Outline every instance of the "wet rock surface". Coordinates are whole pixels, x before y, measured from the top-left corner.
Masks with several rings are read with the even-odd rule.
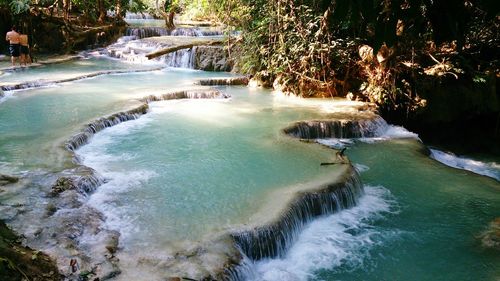
[[[55,263],[50,257],[43,253],[24,246],[20,242],[19,237],[7,227],[3,221],[0,221],[0,276],[2,281],[35,280],[42,280],[49,281],[62,280]]]
[[[10,184],[15,183],[19,181],[19,178],[14,176],[4,175],[6,174],[0,174],[0,186]]]
[[[480,234],[478,238],[480,239],[481,243],[481,244],[484,248],[493,249],[499,251],[500,251],[500,217],[498,217],[489,224],[488,228],[484,232]]]
[[[225,71],[229,72],[232,71],[234,65],[233,61],[229,59],[226,52],[222,46],[197,46],[195,49],[195,57],[194,68],[206,71]]]
[[[241,77],[221,78],[213,78],[201,79],[197,81],[197,84],[204,86],[221,86],[225,85],[238,86],[236,85],[244,86],[248,85],[249,81],[248,77],[242,76]]]

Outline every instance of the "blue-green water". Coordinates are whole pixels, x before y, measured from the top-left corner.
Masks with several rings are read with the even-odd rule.
[[[106,228],[121,231],[119,256],[122,273],[116,280],[160,280],[162,259],[168,259],[169,254],[211,234],[238,227],[257,211],[269,191],[314,179],[327,172],[317,164],[332,159],[335,151],[287,138],[279,131],[293,121],[330,116],[332,111],[352,112],[349,106],[335,101],[300,100],[242,87],[221,87],[220,90],[232,95],[228,100],[188,100],[151,103],[151,112],[137,120],[121,124],[97,134],[89,145],[82,147],[78,152],[85,164],[94,168],[106,178],[107,182],[90,195],[85,203],[100,210],[106,217]],[[356,207],[315,221],[308,226],[284,258],[260,261],[252,265],[253,276],[247,276],[249,280],[497,280],[500,275],[500,256],[493,250],[485,249],[477,238],[487,227],[489,222],[500,216],[500,183],[493,179],[448,167],[422,154],[420,144],[414,139],[389,139],[384,141],[354,144],[347,151],[347,155],[361,170],[366,192]],[[15,92],[0,101],[0,172],[28,176],[32,171],[57,172],[74,165],[61,145],[87,122],[137,105],[140,97],[190,86],[196,78],[229,75],[190,71],[161,70],[152,72],[109,75],[48,87]],[[0,218],[7,218],[20,232],[37,224],[37,209],[42,209],[46,188],[27,185],[0,193]],[[78,65],[80,61],[51,66],[50,74],[43,74],[43,68],[28,70],[30,79],[71,75],[105,69],[130,69],[131,65],[109,60],[90,59],[87,66]],[[12,216],[7,206],[26,203],[24,213]],[[19,76],[10,81],[23,81]]]
[[[66,160],[60,158],[61,151],[60,146],[70,136],[78,131],[82,125],[97,118],[114,113],[136,104],[135,100],[151,94],[158,94],[163,93],[184,87],[192,86],[194,79],[207,77],[212,74],[195,71],[165,71],[160,71],[102,76],[85,80],[60,84],[56,86],[25,90],[14,94],[10,94],[0,105],[0,131],[1,135],[0,142],[0,162],[5,162],[14,169],[31,169],[42,167],[50,170],[59,169],[67,165]],[[65,65],[61,65],[53,70],[59,73],[66,73]],[[105,59],[97,62],[106,64],[110,61]],[[100,68],[99,64],[92,67],[96,69]],[[217,74],[223,77],[229,74]]]
[[[352,161],[361,165],[361,174],[367,193],[358,206],[334,215],[313,222],[285,258],[256,263],[257,280],[382,280],[497,280],[500,275],[500,256],[497,251],[482,247],[478,237],[500,213],[500,184],[496,180],[446,166],[429,158],[420,152],[420,144],[414,140],[393,140],[368,144],[359,143],[350,148],[347,154]]]
[[[50,64],[29,68],[17,68],[14,70],[4,72],[0,77],[0,85],[7,85],[39,81],[54,81],[91,74],[92,73],[102,71],[125,70],[143,70],[152,69],[159,66],[156,64],[146,65],[142,66],[137,64],[125,63],[115,59],[108,59],[105,57],[100,58],[90,56],[92,57],[76,59],[71,61],[54,64]]]

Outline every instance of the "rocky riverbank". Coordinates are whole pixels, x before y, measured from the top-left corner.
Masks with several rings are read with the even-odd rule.
[[[54,261],[48,256],[42,252],[34,250],[21,244],[22,239],[6,226],[4,222],[0,220],[0,275],[3,281],[37,280],[52,281],[63,280]]]

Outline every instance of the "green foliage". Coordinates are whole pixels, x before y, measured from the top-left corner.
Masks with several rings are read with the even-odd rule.
[[[425,67],[433,67],[434,61],[429,60],[428,53],[436,50],[432,42],[439,44],[443,42],[455,47],[448,49],[460,51],[464,47],[474,50],[487,51],[494,54],[500,41],[498,37],[498,8],[489,0],[459,0],[443,1],[421,0],[338,0],[334,1],[318,0],[216,0],[211,2],[211,8],[225,24],[234,26],[242,31],[242,53],[239,57],[240,66],[243,71],[257,76],[269,82],[276,81],[287,91],[301,96],[345,94],[347,90],[357,91],[355,80],[361,79],[364,85],[359,91],[364,98],[377,103],[383,108],[407,111],[413,111],[426,104],[418,95],[418,77]],[[357,53],[361,44],[371,46],[371,57],[369,61],[361,61]],[[414,60],[425,61],[428,66],[415,67]],[[481,48],[475,48],[476,42],[480,42]]]
[[[147,4],[144,2],[140,0],[133,0],[129,2],[127,1],[126,1],[128,4],[128,11],[135,13],[142,12],[146,11],[148,8]]]
[[[18,15],[16,14],[21,14],[29,10],[30,4],[30,0],[12,0],[9,5],[13,14]]]

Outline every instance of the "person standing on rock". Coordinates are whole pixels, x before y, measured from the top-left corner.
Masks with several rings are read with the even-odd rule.
[[[30,57],[29,50],[28,35],[19,33],[21,34],[19,35],[20,45],[20,64],[26,66],[27,66],[27,63],[31,63],[31,59]]]
[[[19,58],[20,54],[20,34],[16,31],[16,27],[12,25],[11,31],[7,32],[6,35],[6,41],[9,41],[9,50],[11,57],[12,66],[15,66],[15,60]]]

